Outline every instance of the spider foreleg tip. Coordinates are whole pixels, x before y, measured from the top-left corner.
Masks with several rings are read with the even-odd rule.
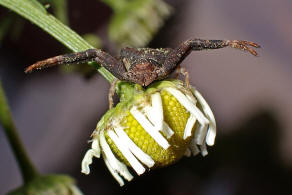
[[[26,69],[25,67],[24,73],[27,74],[31,73],[32,71],[33,70],[29,67],[27,67]]]

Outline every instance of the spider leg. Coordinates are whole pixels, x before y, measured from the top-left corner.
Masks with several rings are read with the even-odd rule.
[[[225,41],[227,45],[233,48],[241,49],[241,50],[250,52],[252,55],[256,56],[258,55],[256,51],[252,48],[248,46],[251,46],[256,48],[260,48],[260,45],[257,44],[253,42],[248,41],[236,40],[228,40],[226,41]]]
[[[89,62],[94,61],[95,58],[99,56],[103,53],[105,53],[100,50],[94,49],[90,49],[80,52],[73,53],[61,55],[50,58],[40,61],[39,61],[32,65],[26,68],[25,73],[29,73],[35,70],[37,70],[54,66],[62,64],[73,64]]]
[[[99,49],[90,49],[83,51],[69,54],[61,55],[50,58],[37,62],[34,64],[26,68],[25,73],[29,73],[35,70],[37,70],[62,64],[73,64],[91,62],[96,62],[105,68],[115,76],[121,80],[122,80],[122,74],[127,71],[126,70],[124,66],[120,61],[113,57],[109,54]]]
[[[113,97],[115,93],[115,89],[117,84],[118,79],[115,79],[111,84],[111,86],[109,90],[108,98],[109,104],[109,108],[110,110],[113,106]]]
[[[180,71],[181,67],[180,63],[179,65],[177,65],[175,73],[175,79],[179,79],[179,75],[181,72]]]
[[[167,75],[168,73],[173,71],[177,66],[179,64],[192,52],[190,51],[195,51],[211,49],[218,49],[226,47],[230,47],[240,49],[249,52],[255,56],[257,56],[257,52],[251,47],[259,48],[260,46],[257,44],[253,42],[237,40],[211,40],[193,39],[189,39],[181,44],[170,52],[167,57],[163,64],[164,69],[164,74]]]
[[[187,88],[190,88],[190,78],[189,73],[185,68],[180,66],[179,64],[176,70],[177,78],[178,76],[178,74],[182,74],[185,78],[185,83]]]
[[[190,88],[190,78],[189,73],[185,68],[181,67],[180,69],[180,73],[185,76],[185,83],[187,88]]]

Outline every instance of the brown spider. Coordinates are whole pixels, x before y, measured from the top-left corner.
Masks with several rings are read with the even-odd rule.
[[[109,54],[99,49],[89,49],[85,51],[62,55],[50,58],[36,63],[28,67],[25,71],[27,73],[31,72],[36,69],[40,69],[53,66],[60,64],[68,64],[92,62],[96,62],[105,68],[120,80],[136,83],[146,87],[154,81],[163,79],[169,76],[190,53],[191,51],[196,50],[219,49],[219,48],[230,47],[248,51],[255,56],[257,56],[257,52],[249,46],[259,48],[260,46],[254,42],[235,40],[212,40],[190,39],[180,44],[176,49],[168,48],[153,49],[151,48],[123,48],[120,52],[120,56],[116,58],[113,57]],[[186,76],[186,83],[188,86],[188,73],[182,68],[180,72]],[[113,92],[111,92],[109,97],[110,101],[110,108],[111,106],[111,96]],[[115,89],[112,86],[111,89]]]

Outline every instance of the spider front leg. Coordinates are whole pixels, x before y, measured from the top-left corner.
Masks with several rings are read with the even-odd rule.
[[[241,50],[250,52],[252,54],[255,56],[257,56],[258,55],[256,51],[252,48],[248,46],[251,46],[256,48],[260,48],[260,45],[257,44],[253,42],[248,41],[236,40],[229,40],[225,41],[227,45],[233,48],[241,49]]]
[[[57,65],[66,64],[74,64],[90,62],[95,61],[95,58],[99,57],[105,54],[105,52],[100,51],[102,50],[94,49],[90,49],[80,52],[73,53],[61,55],[46,59],[35,63],[26,68],[25,73],[29,73],[35,70],[39,70],[45,68],[52,67]]]
[[[126,70],[122,62],[113,57],[109,54],[99,49],[89,49],[85,51],[68,54],[56,56],[48,59],[37,62],[34,64],[26,68],[25,73],[29,73],[35,70],[37,70],[62,64],[75,64],[79,63],[96,62],[105,68],[110,72],[116,77],[121,80],[123,80],[123,75],[126,71]]]
[[[174,70],[191,52],[192,51],[196,51],[212,49],[218,49],[226,47],[230,47],[240,49],[249,52],[255,56],[257,56],[257,52],[251,47],[259,48],[260,46],[257,44],[253,42],[237,40],[211,40],[193,39],[189,39],[181,44],[176,48],[169,52],[165,61],[163,64],[164,70],[162,76],[165,76]]]
[[[112,81],[108,96],[109,103],[109,107],[112,108],[113,104],[113,98],[115,91],[115,89],[118,79],[123,80],[124,80],[123,75],[126,71],[126,70],[122,62],[113,57],[107,53],[102,51],[103,50],[95,49],[90,49],[85,51],[68,54],[57,56],[44,60],[35,63],[27,68],[26,67],[25,73],[29,73],[37,69],[41,69],[54,66],[61,64],[71,64],[82,63],[91,62],[95,61],[96,62],[107,69],[110,72],[117,78],[119,78]]]

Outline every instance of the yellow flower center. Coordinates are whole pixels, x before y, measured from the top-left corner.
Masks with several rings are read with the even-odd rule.
[[[166,166],[175,162],[181,158],[184,154],[186,150],[190,143],[192,136],[191,136],[184,140],[183,137],[186,124],[190,114],[178,101],[176,98],[163,89],[160,93],[162,101],[163,107],[164,120],[175,133],[167,140],[171,146],[166,150],[161,147],[144,129],[133,116],[128,110],[127,115],[121,120],[121,124],[124,128],[124,130],[131,140],[141,149],[150,156],[155,162],[154,167],[161,167]],[[105,131],[105,136],[107,141],[113,152],[120,160],[129,166],[129,164],[118,148],[115,145]],[[194,126],[193,132],[195,128]]]

